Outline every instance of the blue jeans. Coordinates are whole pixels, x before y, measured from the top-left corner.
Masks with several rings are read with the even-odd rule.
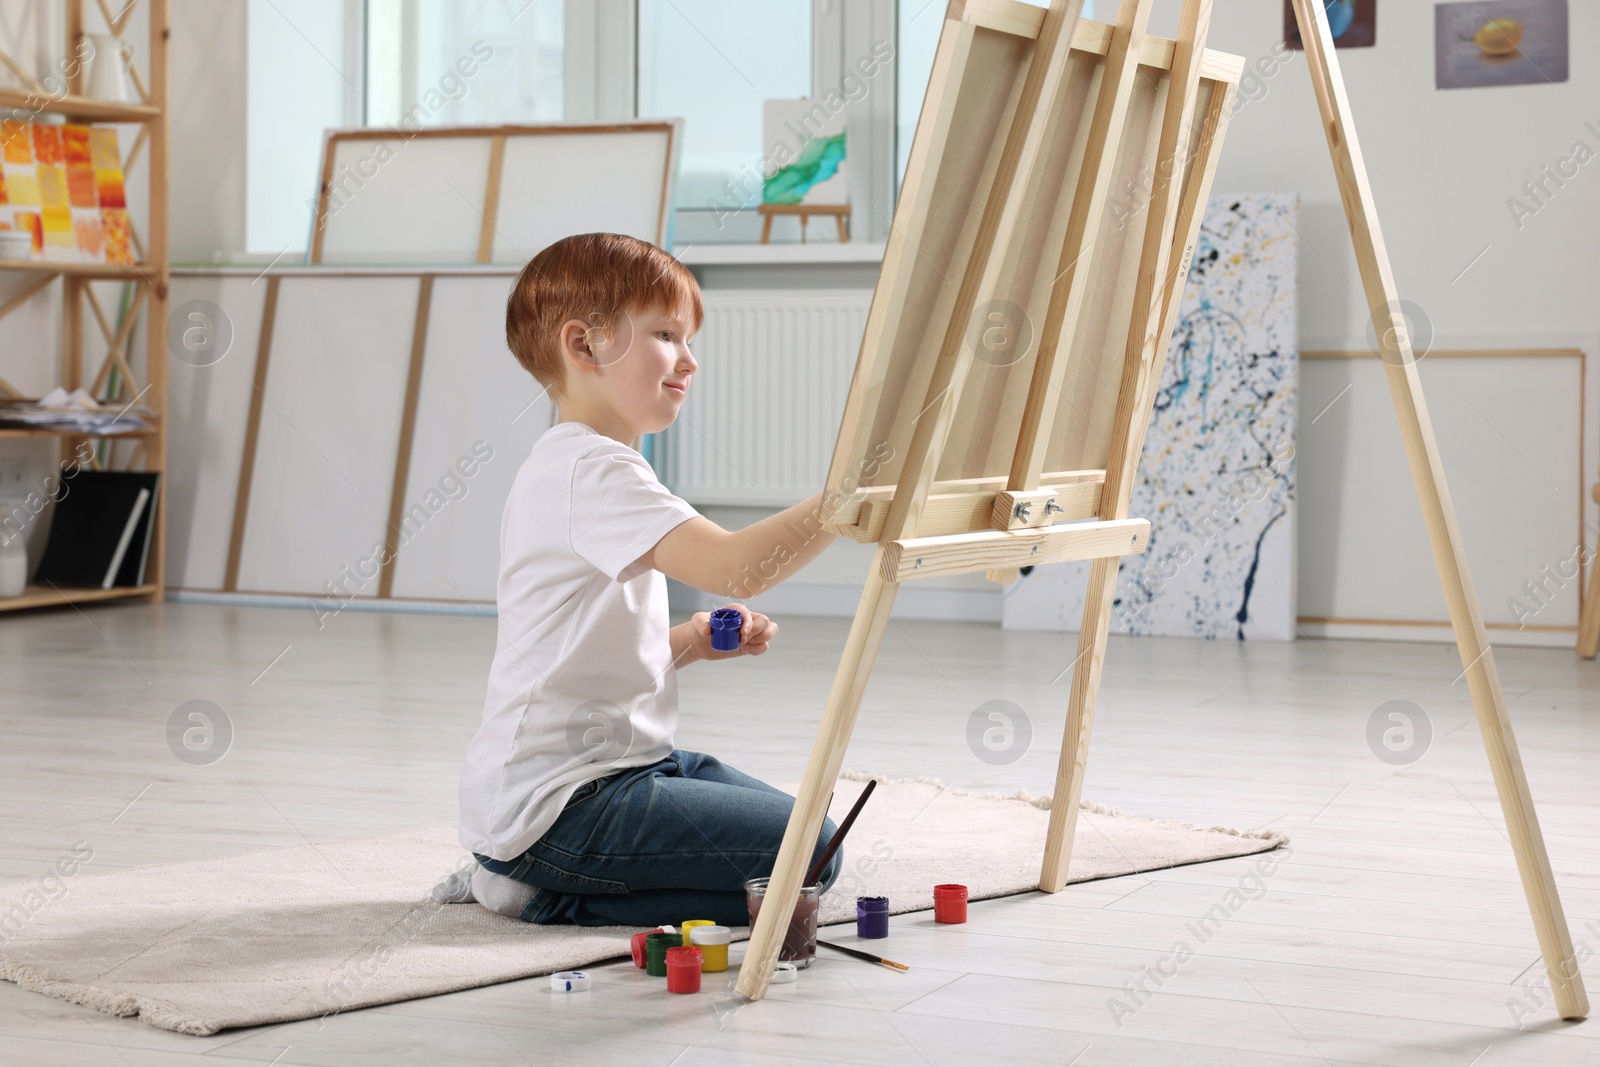
[[[537,888],[521,916],[523,921],[546,924],[654,926],[702,917],[730,927],[748,924],[743,881],[770,875],[796,798],[738,771],[705,754],[678,750],[654,764],[622,771],[579,787],[547,833],[521,856],[507,862],[476,856],[485,868]],[[823,871],[824,892],[838,878],[843,859],[842,848]],[[833,822],[826,819],[811,862],[837,830]]]

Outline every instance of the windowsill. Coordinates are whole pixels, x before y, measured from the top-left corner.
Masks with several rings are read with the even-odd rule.
[[[751,244],[695,244],[674,248],[674,254],[687,266],[826,264],[847,263],[880,263],[885,250],[884,243],[819,241],[812,243]]]
[[[674,254],[688,266],[721,266],[880,263],[886,247],[883,243],[853,242],[788,243],[765,244],[694,244],[676,247]],[[423,273],[454,274],[513,274],[521,269],[521,264],[420,264],[391,263],[306,265],[300,258],[234,253],[224,262],[197,262],[173,264],[171,273],[178,276],[204,276],[243,274],[258,275],[268,272],[281,275],[378,274],[413,275]]]

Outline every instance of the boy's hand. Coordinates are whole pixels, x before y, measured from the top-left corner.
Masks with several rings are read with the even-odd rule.
[[[743,617],[741,629],[741,643],[738,649],[726,652],[713,649],[711,641],[710,612],[698,612],[691,617],[689,625],[693,647],[699,659],[706,660],[726,659],[744,655],[761,655],[767,651],[771,640],[778,632],[778,626],[766,616],[752,611],[741,604],[736,603],[725,606],[740,611]]]

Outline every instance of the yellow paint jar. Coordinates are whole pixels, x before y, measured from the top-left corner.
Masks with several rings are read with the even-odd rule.
[[[681,923],[681,942],[683,946],[690,946],[694,943],[691,940],[691,931],[696,928],[715,925],[714,920],[689,920]]]
[[[728,970],[729,946],[731,939],[731,931],[728,927],[716,925],[697,925],[691,932],[691,940],[694,947],[700,948],[703,958],[702,971],[707,972],[719,972]]]

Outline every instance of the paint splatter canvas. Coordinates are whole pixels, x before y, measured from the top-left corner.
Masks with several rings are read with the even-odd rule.
[[[845,176],[847,141],[843,106],[833,107],[832,97],[821,99],[772,99],[764,102],[765,169],[762,200],[770,204],[841,204],[850,202],[850,188]]]
[[[1129,515],[1150,519],[1153,528],[1147,552],[1121,560],[1111,627],[1112,633],[1238,639],[1294,639],[1294,535],[1296,389],[1298,377],[1295,194],[1213,196],[1208,204],[1131,497]],[[1001,618],[1007,629],[1077,631],[1081,621],[1089,563],[1069,563],[1036,567],[1005,591]]]
[[[0,124],[0,230],[20,230],[32,236],[34,258],[56,262],[133,263],[130,224],[125,201],[121,158],[115,128],[6,121]]]

